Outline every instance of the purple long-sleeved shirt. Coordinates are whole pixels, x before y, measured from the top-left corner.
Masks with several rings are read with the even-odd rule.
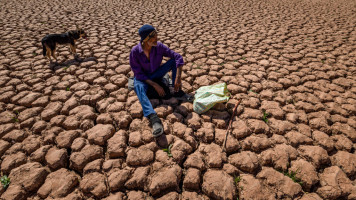
[[[175,59],[176,64],[177,68],[185,64],[181,55],[168,48],[168,47],[163,44],[157,41],[157,45],[152,47],[150,53],[150,60],[147,59],[146,55],[145,55],[141,44],[139,44],[133,47],[130,54],[130,64],[131,68],[134,73],[135,78],[139,80],[144,81],[148,79],[148,74],[151,74],[157,70],[160,66],[162,62],[163,58],[163,56],[168,57]]]

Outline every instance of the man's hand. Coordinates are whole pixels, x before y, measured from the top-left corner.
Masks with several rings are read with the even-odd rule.
[[[159,95],[160,96],[162,97],[165,96],[165,92],[163,88],[158,84],[155,82],[151,80],[147,79],[145,82],[153,87]]]
[[[165,96],[165,92],[163,88],[158,84],[156,84],[153,86],[159,95],[160,96],[162,97]]]
[[[182,84],[181,83],[181,79],[179,78],[178,77],[175,81],[174,87],[174,91],[177,92],[181,89]]]

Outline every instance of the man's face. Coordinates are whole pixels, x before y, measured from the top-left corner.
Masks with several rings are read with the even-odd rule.
[[[148,44],[151,46],[156,46],[157,44],[158,38],[157,34],[158,36],[157,32],[154,32],[153,34],[149,36],[151,38],[148,40]]]

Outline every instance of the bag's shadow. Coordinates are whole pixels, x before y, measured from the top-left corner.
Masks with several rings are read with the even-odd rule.
[[[95,61],[97,63],[98,63],[97,59],[95,57],[91,57],[83,58],[77,57],[77,58],[69,60],[67,60],[63,62],[54,62],[49,64],[49,66],[51,70],[55,71],[62,68],[67,67],[71,65],[79,65],[79,64],[84,62]]]

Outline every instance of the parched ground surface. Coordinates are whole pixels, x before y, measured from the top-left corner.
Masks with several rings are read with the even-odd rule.
[[[56,0],[46,1],[2,0],[0,14],[0,147],[1,175],[9,175],[11,183],[7,189],[0,188],[1,199],[173,199],[304,199],[356,199],[356,65],[356,1],[298,0],[196,1],[132,1]],[[153,24],[159,31],[159,40],[183,56],[186,63],[183,74],[183,90],[192,92],[201,86],[224,82],[234,97],[225,104],[220,104],[201,116],[193,112],[191,103],[182,103],[174,99],[152,102],[163,121],[168,142],[172,145],[170,158],[153,140],[147,120],[143,118],[140,105],[134,92],[126,90],[127,78],[131,76],[128,58],[131,48],[139,42],[138,28],[145,23]],[[49,33],[60,33],[75,28],[76,24],[83,28],[89,33],[89,40],[78,40],[78,51],[84,60],[76,62],[64,45],[57,50],[61,64],[52,71],[42,54],[41,38]],[[242,99],[225,152],[221,148],[225,135],[226,127],[237,99]]]

